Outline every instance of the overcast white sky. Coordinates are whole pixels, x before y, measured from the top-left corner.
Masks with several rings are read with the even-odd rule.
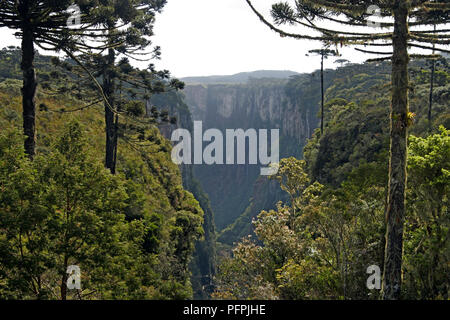
[[[277,70],[290,70],[300,72],[311,72],[318,68],[319,57],[304,57],[308,50],[318,47],[321,43],[314,43],[286,38],[282,38],[262,23],[251,10],[244,0],[169,0],[163,13],[157,17],[155,44],[162,46],[162,61],[156,65],[169,69],[174,75],[179,77],[201,75],[219,75],[264,69]],[[270,18],[270,6],[277,0],[253,0],[254,5]],[[353,57],[354,62],[364,61],[363,57],[352,49],[344,51],[351,54],[345,58]],[[328,65],[334,67],[333,60],[329,60]]]
[[[154,44],[162,46],[162,60],[155,63],[159,69],[169,69],[175,77],[214,75],[226,75],[241,72],[265,69],[269,70],[290,70],[300,72],[311,72],[319,67],[319,57],[305,57],[308,50],[319,47],[320,43],[311,42],[286,38],[282,38],[260,22],[244,0],[169,0],[162,14],[157,16],[155,30]],[[20,45],[20,41],[14,38],[11,31],[2,28],[0,35],[0,46],[15,45]],[[350,48],[342,50],[343,57],[354,62],[363,62],[367,57]],[[269,14],[270,6],[277,0],[253,0],[254,5],[271,20]],[[336,67],[332,59],[327,61],[326,67]]]

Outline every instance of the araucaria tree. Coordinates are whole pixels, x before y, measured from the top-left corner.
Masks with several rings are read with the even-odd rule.
[[[325,47],[325,48],[318,49],[314,49],[309,51],[310,54],[315,54],[321,56],[321,69],[320,73],[321,77],[321,134],[323,134],[324,124],[324,59],[326,59],[331,56],[338,56],[338,52],[336,50],[332,50]]]
[[[426,21],[433,26],[433,31],[436,31],[436,25],[439,24],[439,21],[448,21],[450,17],[450,12],[442,10],[436,10],[432,11],[425,11],[422,15],[418,17],[418,19]],[[430,70],[431,68],[430,83],[429,99],[428,112],[428,126],[431,134],[432,128],[432,115],[433,95],[434,83],[435,79],[436,63],[436,58],[434,55],[430,60],[431,65]],[[433,54],[435,53],[434,48],[433,50]],[[433,43],[433,49],[435,44]]]
[[[1,0],[0,5],[0,28],[6,27],[17,31],[16,36],[21,38],[22,59],[21,66],[23,73],[23,86],[22,90],[23,106],[23,123],[25,138],[25,151],[31,159],[35,154],[36,137],[35,130],[35,117],[36,111],[35,100],[37,85],[34,63],[34,55],[35,45],[43,49],[56,51],[65,50],[75,51],[79,49],[90,49],[98,47],[90,41],[102,36],[102,30],[98,28],[98,13],[103,6],[98,1],[50,0]],[[79,12],[75,12],[77,16],[73,21],[83,23],[76,25],[70,25],[71,17],[73,13],[67,10],[76,3]]]
[[[136,72],[129,66],[128,59],[147,61],[160,56],[159,47],[150,48],[152,43],[150,39],[153,34],[153,28],[156,14],[161,12],[167,0],[107,0],[103,11],[100,18],[102,27],[106,30],[107,37],[102,39],[104,47],[108,48],[104,56],[100,53],[94,56],[90,55],[84,55],[84,62],[90,66],[96,76],[102,78],[101,87],[105,104],[105,127],[106,137],[105,166],[114,174],[116,170],[117,149],[119,117],[122,111],[119,107],[120,99],[117,95],[117,91],[122,91],[122,83],[129,88],[144,90],[145,95],[166,90],[161,81],[168,80],[169,72],[157,72],[151,64],[147,71]],[[180,82],[172,82],[178,86]],[[118,62],[119,57],[123,58]]]
[[[385,215],[386,221],[386,241],[382,291],[383,299],[399,299],[401,295],[401,279],[403,232],[403,227],[405,212],[405,193],[407,177],[406,167],[407,159],[407,143],[408,127],[412,121],[408,108],[408,91],[409,87],[408,66],[410,58],[425,56],[418,54],[409,54],[408,48],[431,50],[438,52],[450,52],[442,47],[450,44],[450,30],[445,28],[449,22],[447,17],[450,10],[450,3],[445,0],[377,0],[371,1],[372,8],[365,1],[343,0],[295,0],[295,7],[286,2],[274,4],[271,12],[275,23],[269,22],[254,6],[250,0],[245,0],[259,19],[271,29],[284,37],[325,42],[343,46],[355,46],[357,50],[370,54],[379,54],[383,57],[372,60],[392,60],[392,94],[390,110],[390,142],[388,196]],[[276,25],[289,24],[301,26],[304,31],[299,33],[287,32]],[[366,47],[384,47],[390,49],[386,51],[370,50]],[[378,17],[383,17],[382,21],[373,22],[374,8]]]

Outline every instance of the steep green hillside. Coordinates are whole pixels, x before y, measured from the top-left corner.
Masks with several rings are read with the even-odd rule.
[[[71,91],[51,94],[40,86],[37,98],[37,158],[32,162],[24,157],[21,136],[21,99],[17,51],[2,50],[0,60],[0,189],[5,190],[0,197],[0,245],[2,264],[10,267],[0,270],[0,296],[4,298],[35,298],[50,299],[61,298],[60,287],[68,264],[78,265],[81,270],[83,287],[81,291],[70,293],[69,298],[103,299],[107,298],[140,299],[185,299],[193,296],[190,267],[196,241],[203,236],[203,211],[194,196],[183,188],[180,170],[171,160],[171,143],[162,136],[157,127],[149,122],[146,131],[133,133],[131,129],[126,139],[119,139],[118,172],[114,177],[103,168],[105,143],[103,106],[98,104],[82,110],[86,102],[75,97]],[[64,79],[51,74],[52,66],[48,64],[49,58],[37,55],[38,74],[42,80],[48,80],[57,85],[67,85]],[[136,122],[147,122],[146,118],[134,118],[130,116],[122,119],[124,131]],[[34,201],[15,207],[14,200],[17,196]],[[86,234],[77,232],[76,228],[86,230]],[[59,247],[59,240],[67,245]],[[13,239],[24,239],[19,243]],[[23,214],[26,219],[19,219]]]
[[[338,186],[355,167],[378,163],[383,165],[383,170],[387,171],[387,159],[389,143],[389,113],[390,95],[387,89],[389,85],[389,74],[386,68],[386,63],[369,72],[345,76],[336,80],[333,85],[327,90],[326,119],[326,129],[322,137],[316,132],[304,150],[310,173],[314,179],[322,183]],[[429,134],[427,115],[428,111],[430,79],[430,73],[422,62],[411,65],[410,75],[412,82],[412,89],[410,93],[410,110],[413,124],[410,130],[411,134],[422,136]],[[450,82],[448,61],[442,60],[437,74],[433,96],[432,119],[432,131],[436,132],[439,126],[450,127],[450,111],[449,104]],[[380,172],[380,183],[385,181],[387,177]]]
[[[184,164],[180,166],[184,188],[192,193],[199,202],[200,206],[204,212],[204,221],[203,225],[204,233],[204,238],[196,243],[196,247],[193,260],[191,264],[192,275],[191,280],[194,292],[194,298],[199,299],[208,299],[214,287],[212,281],[216,271],[216,235],[213,210],[211,208],[209,199],[194,174],[192,165]],[[167,110],[170,114],[176,115],[177,123],[173,124],[164,124],[159,126],[160,130],[165,137],[169,139],[174,129],[179,128],[185,128],[192,132],[193,128],[193,124],[190,111],[188,107],[185,103],[182,94],[171,92],[152,96],[149,103],[160,111]]]

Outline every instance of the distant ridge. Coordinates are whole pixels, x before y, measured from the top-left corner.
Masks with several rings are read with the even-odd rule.
[[[286,79],[294,75],[299,75],[299,73],[293,71],[285,70],[257,70],[259,71],[247,72],[243,72],[232,75],[203,76],[187,77],[179,79],[188,84],[204,84],[227,83],[245,83],[251,78],[269,78]]]

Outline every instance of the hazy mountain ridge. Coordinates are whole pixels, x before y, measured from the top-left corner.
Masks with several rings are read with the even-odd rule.
[[[258,71],[246,72],[241,72],[236,74],[230,75],[224,75],[202,76],[193,76],[181,78],[186,84],[215,84],[238,83],[245,83],[252,78],[257,79],[267,78],[276,79],[287,79],[292,76],[299,75],[301,74],[293,71],[285,70],[256,70]]]

